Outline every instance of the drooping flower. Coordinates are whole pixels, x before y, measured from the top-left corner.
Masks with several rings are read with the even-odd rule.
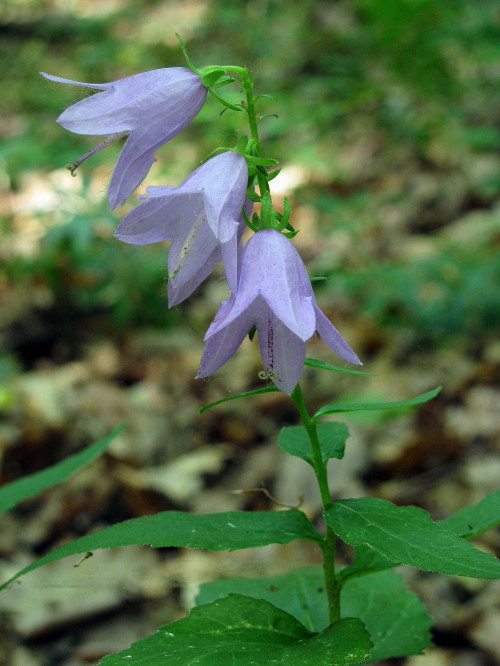
[[[148,71],[105,84],[79,82],[43,73],[44,77],[52,81],[91,88],[103,91],[77,102],[64,111],[56,121],[65,128],[75,133],[108,137],[100,144],[74,163],[74,168],[85,159],[118,138],[128,135],[114,169],[108,191],[109,206],[112,210],[120,203],[143,181],[155,159],[153,155],[156,149],[168,141],[186,127],[202,107],[208,90],[203,84],[199,75],[187,68],[175,67]]]
[[[205,344],[197,377],[206,377],[218,370],[235,352],[252,327],[256,327],[262,361],[266,369],[265,374],[283,392],[291,394],[302,373],[306,347],[305,342],[317,331],[327,345],[342,358],[354,364],[362,363],[317,305],[305,267],[297,251],[289,240],[276,229],[264,229],[259,231],[247,242],[242,251],[242,260],[237,289],[228,300],[223,302],[205,336]]]
[[[146,195],[139,197],[143,202],[130,211],[118,225],[114,236],[125,242],[140,245],[171,239],[168,258],[168,293],[170,306],[177,304],[189,296],[200,283],[204,280],[219,261],[223,261],[228,283],[232,290],[236,288],[238,243],[244,228],[242,214],[248,177],[248,168],[243,155],[229,151],[214,156],[196,169],[177,187],[163,186],[149,187]]]

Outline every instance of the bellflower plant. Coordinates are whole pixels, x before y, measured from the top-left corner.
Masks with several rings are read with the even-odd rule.
[[[149,171],[154,150],[187,125],[205,101],[205,88],[225,108],[247,116],[249,133],[200,166],[177,187],[150,187],[138,206],[123,218],[115,234],[122,241],[139,244],[171,239],[168,264],[170,304],[186,298],[222,257],[231,296],[223,302],[206,334],[198,378],[214,373],[235,354],[243,338],[257,332],[263,368],[257,375],[263,382],[238,395],[225,397],[202,408],[201,412],[228,400],[279,391],[290,397],[302,425],[283,427],[277,440],[281,451],[306,461],[315,475],[323,513],[286,507],[263,490],[279,509],[272,511],[231,511],[197,514],[169,511],[125,521],[80,538],[44,555],[4,583],[4,587],[21,575],[48,562],[98,549],[134,544],[227,551],[304,540],[313,544],[322,563],[275,576],[247,579],[228,578],[203,585],[190,616],[160,628],[157,633],[99,661],[101,666],[188,664],[274,664],[336,666],[376,663],[386,659],[421,653],[430,643],[430,618],[415,594],[407,588],[395,568],[403,564],[442,574],[490,579],[500,577],[500,563],[491,555],[473,547],[467,540],[500,522],[499,492],[487,496],[477,504],[435,523],[422,508],[398,506],[382,498],[334,499],[327,468],[329,461],[342,459],[349,433],[345,424],[323,418],[345,412],[417,406],[437,395],[439,388],[410,399],[377,403],[327,403],[311,414],[300,381],[304,365],[328,372],[364,376],[368,373],[305,357],[307,340],[317,331],[333,352],[349,363],[359,365],[359,358],[317,306],[310,280],[291,239],[296,235],[287,198],[280,211],[274,207],[270,183],[277,172],[267,170],[278,161],[263,155],[257,124],[265,115],[257,113],[255,104],[265,96],[253,94],[253,80],[246,67],[213,65],[199,70],[192,64],[180,42],[189,69],[175,68],[138,74],[110,84],[80,84],[55,77],[50,79],[104,90],[64,111],[58,122],[74,132],[106,135],[108,143],[119,134],[130,133],[112,177],[109,195],[111,207],[128,195]],[[0,489],[0,509],[55,481],[102,450],[116,431],[75,459],[38,474],[33,482]],[[237,82],[245,99],[239,104],[228,103],[216,90]],[[342,563],[336,551],[339,539],[353,548],[353,556]],[[254,233],[242,248],[239,242],[244,227]],[[258,203],[258,210],[251,215],[251,203]]]
[[[104,91],[79,101],[67,109],[58,117],[57,122],[66,129],[75,133],[107,137],[104,141],[77,160],[70,168],[73,172],[86,159],[104,147],[124,136],[128,136],[116,163],[111,179],[108,192],[109,205],[112,210],[127,197],[143,181],[155,159],[153,155],[156,149],[167,142],[187,126],[202,108],[207,92],[199,75],[182,66],[145,72],[108,83],[83,83],[43,73],[44,77],[52,81]]]
[[[200,283],[206,278],[217,263],[223,260],[229,286],[236,286],[238,243],[244,228],[242,214],[248,178],[247,164],[243,156],[234,152],[226,151],[208,160],[194,171],[177,187],[163,186],[149,187],[146,195],[139,197],[142,202],[123,218],[115,232],[117,238],[128,243],[141,245],[166,240],[172,240],[168,258],[168,286],[169,302],[172,307],[187,298]]]

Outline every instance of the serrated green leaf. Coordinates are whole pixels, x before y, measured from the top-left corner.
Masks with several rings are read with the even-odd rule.
[[[347,618],[335,623],[319,634],[313,634],[292,616],[266,601],[237,594],[231,594],[212,603],[194,608],[188,617],[163,627],[155,634],[135,643],[126,650],[106,657],[99,662],[99,666],[122,666],[129,658],[135,666],[211,666],[215,664],[246,666],[261,664],[286,664],[290,666],[344,666],[358,662],[366,657],[371,647],[371,640],[361,620],[357,618]]]
[[[341,404],[329,404],[322,407],[313,415],[313,419],[317,419],[325,415],[334,413],[371,410],[381,410],[397,408],[409,407],[424,403],[435,397],[441,391],[441,386],[431,391],[411,399],[402,401],[379,403],[363,403]]]
[[[101,455],[109,444],[122,430],[125,425],[121,424],[105,437],[75,454],[48,468],[5,485],[0,488],[0,512],[7,510],[24,500],[34,496],[46,489],[66,479],[79,469]]]
[[[236,577],[217,580],[201,585],[196,600],[196,605],[207,604],[234,592],[266,600],[295,617],[311,632],[320,632],[328,625],[328,612],[324,581],[324,575],[322,567],[318,565],[299,569],[285,574],[259,578],[248,578]]]
[[[363,663],[377,663],[383,659],[419,654],[431,644],[429,629],[433,622],[416,594],[408,590],[401,577],[395,571],[383,571],[360,579],[350,580],[342,590],[342,615],[361,617],[372,637],[374,644],[369,659]]]
[[[483,498],[478,504],[466,507],[449,517],[438,522],[438,524],[453,533],[469,539],[500,524],[500,489]]]
[[[368,575],[361,581],[350,581],[342,590],[341,604],[343,617],[359,617],[365,624],[372,637],[374,644],[370,657],[365,663],[369,663],[394,656],[403,656],[419,652],[429,644],[429,628],[431,621],[417,595],[407,589],[398,574],[393,571]],[[329,624],[323,570],[319,565],[293,571],[284,575],[267,577],[258,579],[232,578],[215,581],[202,585],[196,600],[197,604],[207,604],[235,591],[269,601],[279,608],[291,614],[311,631],[320,631]]]
[[[273,543],[285,544],[295,539],[304,539],[321,543],[323,538],[314,528],[303,512],[294,509],[285,511],[269,512],[247,512],[237,511],[209,514],[190,514],[182,512],[170,511],[124,521],[80,538],[66,544],[43,556],[20,571],[0,586],[0,590],[17,578],[47,563],[55,561],[71,555],[84,553],[102,548],[112,548],[131,545],[148,545],[152,547],[175,547],[198,548],[215,551],[226,550],[230,551],[239,549],[264,546]]]
[[[464,508],[446,519],[436,522],[439,526],[444,528],[461,538],[470,539],[500,523],[500,489],[483,498],[478,504]],[[362,545],[355,548],[355,558],[353,563],[343,569],[339,574],[342,582],[352,578],[367,575],[376,571],[380,571],[398,566],[399,562],[392,562],[367,546]]]
[[[348,427],[345,424],[336,422],[317,423],[317,432],[321,447],[323,461],[325,462],[332,458],[342,459],[344,455],[345,443],[349,435]],[[278,445],[284,452],[298,457],[313,465],[313,459],[310,440],[305,426],[290,426],[282,428],[280,432],[278,441]]]
[[[316,359],[306,357],[304,360],[304,365],[317,368],[336,372],[340,373],[353,375],[374,376],[373,373],[366,372],[337,367]],[[325,279],[329,278],[311,278],[311,281],[316,280]]]
[[[500,562],[490,555],[476,549],[471,545],[431,520],[428,514],[422,509],[412,506],[399,507],[386,500],[375,498],[336,501],[325,513],[325,519],[335,532],[347,543],[353,546],[367,545],[376,552],[392,561],[439,573],[488,579],[500,577]]]
[[[270,385],[261,388],[245,392],[232,396],[227,397],[208,404],[199,409],[200,414],[217,405],[233,400],[265,393],[274,392],[278,392],[279,390],[275,385]]]

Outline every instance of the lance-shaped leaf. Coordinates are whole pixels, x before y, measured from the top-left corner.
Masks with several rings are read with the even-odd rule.
[[[319,418],[326,415],[335,413],[359,411],[372,410],[383,410],[415,406],[426,402],[435,397],[440,391],[442,387],[438,387],[428,392],[407,400],[390,402],[368,403],[349,403],[329,404],[322,407],[313,415],[313,419],[317,420]]]
[[[261,394],[273,392],[277,392],[280,390],[274,386],[266,386],[261,388],[245,392],[224,398],[218,400],[203,406],[199,411],[200,414],[217,405],[240,398],[249,397]]]
[[[186,127],[203,106],[207,92],[199,75],[187,68],[175,67],[148,71],[108,83],[83,83],[43,73],[45,78],[56,82],[85,87],[102,91],[73,104],[60,115],[56,122],[74,133],[116,138],[129,134],[115,165],[108,192],[109,203],[111,210],[122,201],[143,181],[155,159],[154,152]]]
[[[180,547],[205,549],[215,551],[226,550],[230,551],[239,549],[264,546],[273,543],[285,544],[295,539],[310,540],[319,544],[324,540],[316,530],[303,512],[293,509],[288,511],[270,512],[242,512],[236,511],[211,514],[190,514],[174,511],[161,512],[153,515],[127,520],[85,536],[66,544],[43,556],[20,571],[2,585],[1,589],[20,576],[45,564],[71,555],[84,553],[101,548],[112,548],[130,545],[148,545],[152,547]]]
[[[18,503],[39,493],[43,490],[63,481],[75,472],[102,454],[109,444],[125,426],[121,425],[107,436],[75,454],[48,468],[22,478],[0,487],[0,512],[10,509]]]
[[[325,519],[332,529],[347,543],[353,546],[365,545],[394,563],[409,565],[426,570],[451,575],[456,575],[487,579],[500,578],[500,561],[488,554],[478,550],[437,523],[433,522],[425,511],[417,507],[411,506],[399,507],[386,500],[375,498],[361,498],[363,499],[338,501],[325,511]]]
[[[469,539],[487,530],[500,525],[500,489],[485,496],[480,502],[475,505],[465,507],[449,517],[439,522],[438,524],[453,533]]]

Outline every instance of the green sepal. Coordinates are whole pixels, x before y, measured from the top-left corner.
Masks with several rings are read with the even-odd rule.
[[[217,405],[233,400],[265,393],[277,392],[281,391],[277,387],[273,385],[269,385],[264,387],[249,391],[245,392],[232,396],[227,397],[208,404],[199,409],[200,414]]]
[[[179,42],[180,48],[186,62],[188,68],[199,75],[202,70],[194,66],[194,65],[189,58],[183,41],[179,34],[175,31],[175,36],[178,42]]]
[[[214,89],[211,87],[209,88],[208,89],[209,93],[216,99],[227,109],[233,110],[239,112],[244,110],[241,104],[237,105],[234,105],[228,102],[224,99],[215,93]]]
[[[272,208],[272,200],[270,195],[268,192],[264,192],[261,197],[260,220],[260,225],[261,229],[275,228],[275,221],[274,212]]]
[[[281,231],[286,228],[289,222],[291,211],[290,203],[288,197],[285,196],[283,202],[283,214],[278,215],[279,223],[277,229]]]
[[[212,86],[215,88],[219,88],[224,86],[235,82],[237,80],[233,77],[227,76],[223,76]]]
[[[278,164],[278,160],[270,158],[266,158],[258,157],[251,155],[247,154],[246,159],[249,164],[260,166],[270,166]],[[266,175],[267,177],[267,172]]]
[[[270,181],[277,177],[281,171],[282,169],[280,168],[269,172],[266,174],[268,182],[269,181]]]
[[[254,212],[252,215],[252,221],[251,219],[252,224],[254,227],[255,231],[258,231],[261,227],[260,218],[258,214]]]
[[[249,141],[247,136],[241,136],[233,150],[237,153],[243,156],[247,155],[246,154],[248,143]]]
[[[331,279],[329,277],[321,276],[316,276],[314,277],[310,277],[310,281],[313,283],[314,282],[327,281]]]
[[[248,227],[253,231],[256,232],[260,229],[259,222],[260,222],[258,217],[255,212],[252,216],[252,220],[249,219],[246,213],[245,207],[243,206],[242,210],[242,214],[243,220]]]
[[[234,151],[232,147],[223,146],[219,146],[211,151],[211,152],[203,157],[202,162],[203,163],[207,161],[212,157],[222,152]]]
[[[257,194],[253,188],[253,186],[250,187],[246,189],[246,197],[255,203],[259,203],[261,201],[261,197]]]
[[[203,68],[199,70],[199,74],[202,82],[205,87],[209,88],[215,85],[217,81],[221,79],[225,74],[225,70],[218,66],[209,66]]]

